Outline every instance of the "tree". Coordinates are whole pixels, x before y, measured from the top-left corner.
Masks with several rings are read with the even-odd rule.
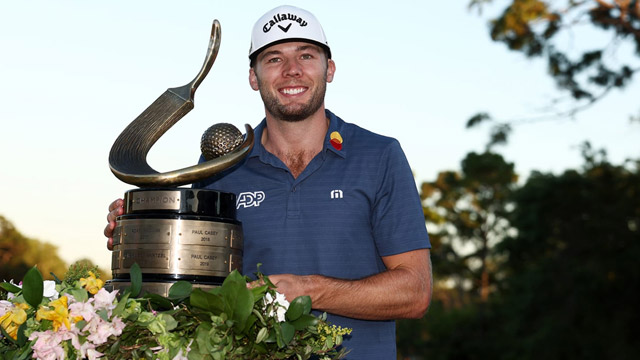
[[[514,171],[514,165],[505,161],[501,155],[488,152],[477,154],[473,152],[468,154],[461,164],[462,172],[446,171],[440,173],[436,181],[423,183],[421,195],[425,201],[424,211],[431,237],[437,239],[439,245],[434,254],[434,266],[440,278],[449,282],[453,281],[458,289],[464,292],[470,290],[485,302],[488,298],[494,273],[491,247],[500,241],[508,232],[510,227],[506,215],[509,209],[510,195],[516,184],[517,176]]]
[[[523,186],[511,190],[508,196],[509,210],[505,216],[515,230],[505,233],[502,240],[491,249],[496,265],[495,289],[486,301],[469,301],[451,306],[434,292],[434,301],[426,317],[416,322],[398,321],[398,349],[401,356],[434,359],[606,359],[634,359],[640,352],[636,334],[640,333],[640,314],[637,310],[637,300],[640,295],[640,267],[636,264],[640,254],[640,161],[616,166],[608,162],[604,151],[594,152],[587,143],[583,149],[585,164],[581,170],[567,170],[561,175],[533,173]],[[434,249],[434,259],[444,262],[438,249]],[[442,275],[434,261],[434,275]]]
[[[567,359],[629,359],[640,353],[640,346],[636,337],[640,328],[640,314],[637,310],[637,299],[640,294],[640,268],[637,263],[640,252],[640,161],[633,166],[615,166],[607,162],[604,152],[594,153],[588,145],[583,149],[586,162],[583,171],[569,170],[558,176],[550,174],[534,173],[522,188],[514,194],[515,209],[510,218],[511,224],[518,229],[517,236],[507,238],[495,249],[507,259],[500,265],[505,277],[495,299],[496,319],[504,330],[500,336],[510,344],[500,358],[509,359]]]
[[[20,282],[27,270],[34,266],[38,266],[45,279],[52,279],[51,272],[59,276],[63,275],[67,269],[67,265],[57,254],[57,247],[51,244],[28,238],[23,235],[10,222],[0,215],[0,281],[13,279]]]
[[[427,316],[419,321],[398,320],[397,343],[400,354],[432,359],[487,359],[498,340],[489,340],[496,332],[491,330],[491,315],[488,302],[497,274],[498,258],[493,255],[493,246],[501,241],[512,230],[506,217],[511,208],[511,194],[516,188],[517,176],[514,171],[514,164],[506,162],[501,155],[489,152],[479,154],[471,152],[461,161],[461,171],[441,171],[435,181],[423,183],[421,187],[425,217],[432,245],[432,255],[434,274],[434,287],[433,300]]]
[[[490,22],[490,33],[493,40],[504,44],[511,50],[519,52],[530,58],[544,58],[547,62],[549,75],[554,79],[559,89],[570,94],[573,101],[568,110],[559,111],[558,117],[573,116],[578,112],[587,108],[616,88],[621,89],[631,81],[634,74],[640,70],[640,0],[586,0],[582,1],[570,0],[552,2],[537,0],[511,0],[501,14]],[[487,113],[478,113],[467,122],[467,127],[472,127],[487,121],[493,121],[489,146],[505,142],[515,121],[497,121]],[[567,45],[566,37],[578,35],[589,36],[589,46],[576,51]],[[603,32],[610,35],[608,43],[593,45],[593,31]],[[632,44],[635,48],[635,54],[626,59],[620,54],[621,42]],[[470,6],[479,8],[493,0],[471,0]],[[578,27],[582,27],[581,32],[573,31]]]

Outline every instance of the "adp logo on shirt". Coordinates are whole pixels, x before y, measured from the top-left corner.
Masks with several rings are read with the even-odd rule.
[[[265,198],[265,193],[262,191],[258,191],[254,192],[243,192],[238,195],[237,204],[238,210],[241,206],[245,208],[250,207],[258,207]]]

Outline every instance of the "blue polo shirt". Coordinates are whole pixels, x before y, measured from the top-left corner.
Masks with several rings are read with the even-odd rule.
[[[382,272],[386,269],[380,257],[430,247],[420,200],[409,164],[397,140],[376,134],[344,121],[327,110],[326,114],[330,121],[323,150],[315,156],[298,178],[294,178],[283,162],[264,148],[260,141],[266,120],[256,127],[254,148],[241,165],[224,174],[195,185],[201,187],[235,193],[237,197],[237,215],[243,226],[244,240],[243,273],[249,275],[257,271],[256,264],[261,263],[261,271],[267,275],[285,273],[302,275],[317,274],[344,279],[358,279]],[[343,345],[351,351],[346,359],[396,359],[395,322],[358,320],[329,314],[328,321],[339,326],[353,328],[352,336],[345,338]]]

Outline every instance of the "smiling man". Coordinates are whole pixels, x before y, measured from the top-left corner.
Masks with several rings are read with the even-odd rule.
[[[237,216],[243,225],[244,241],[243,274],[255,273],[257,263],[289,301],[300,295],[310,295],[315,310],[328,312],[331,323],[353,329],[351,336],[346,337],[343,346],[350,350],[347,359],[396,359],[394,318],[422,318],[430,303],[432,286],[429,242],[420,201],[409,165],[399,144],[395,139],[375,134],[343,120],[325,108],[324,99],[327,86],[334,78],[336,67],[322,27],[313,14],[291,6],[282,6],[268,12],[255,23],[251,39],[249,83],[262,96],[266,116],[255,130],[256,144],[244,162],[230,171],[193,186],[235,193],[238,197]],[[105,235],[111,237],[116,217],[122,214],[122,199],[111,204]]]

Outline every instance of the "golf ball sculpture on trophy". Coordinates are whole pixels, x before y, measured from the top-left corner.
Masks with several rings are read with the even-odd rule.
[[[208,178],[241,162],[252,149],[254,140],[253,129],[247,124],[245,136],[231,124],[215,124],[204,132],[201,142],[201,149],[206,161],[196,165],[174,171],[159,173],[147,164],[146,157],[153,144],[172,126],[194,107],[193,99],[197,88],[206,76],[214,63],[220,44],[220,23],[214,20],[208,50],[203,67],[191,82],[181,87],[168,89],[127,127],[121,133],[112,146],[109,157],[110,170],[122,181],[140,187],[126,192],[124,196],[124,214],[118,217],[113,236],[112,269],[113,278],[107,285],[114,289],[123,289],[130,286],[130,268],[137,263],[142,273],[144,291],[166,296],[171,285],[178,280],[188,281],[201,288],[208,288],[218,286],[231,271],[242,269],[243,240],[242,225],[236,218],[236,199],[234,194],[214,190],[179,187]]]

